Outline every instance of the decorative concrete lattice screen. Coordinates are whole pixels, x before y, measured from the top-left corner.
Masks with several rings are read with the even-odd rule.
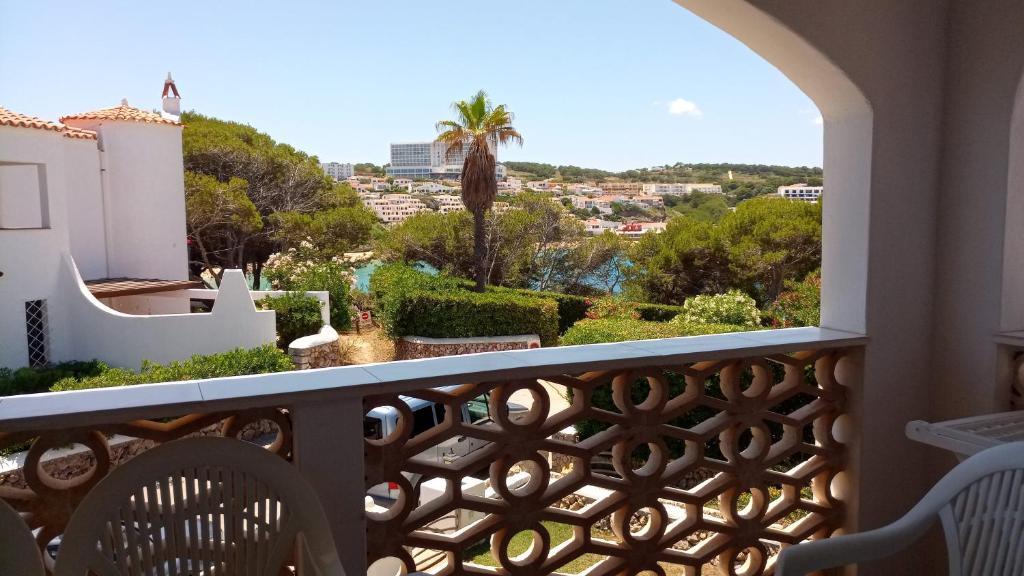
[[[402,493],[389,509],[368,513],[368,562],[397,557],[411,569],[431,568],[441,574],[550,574],[591,568],[590,574],[760,574],[772,571],[779,549],[807,540],[828,537],[844,523],[844,508],[835,491],[844,483],[835,480],[846,470],[845,449],[841,441],[846,400],[846,388],[837,381],[836,365],[844,350],[823,350],[766,356],[704,361],[685,365],[547,376],[541,380],[566,387],[572,399],[569,408],[553,414],[544,384],[536,380],[467,384],[453,391],[426,390],[402,394],[442,404],[445,416],[441,425],[411,437],[413,417],[406,403],[393,394],[365,398],[364,409],[390,405],[401,414],[396,432],[385,438],[365,440],[367,489],[388,483]],[[459,416],[463,405],[489,391],[491,423],[469,424]],[[511,419],[506,401],[517,391],[528,391],[535,401],[525,418]],[[408,477],[446,481],[444,495],[425,501]],[[444,458],[452,442],[484,440],[485,446],[461,458]],[[473,474],[489,478],[490,490],[464,491],[463,480]],[[577,442],[566,440],[561,431],[574,425],[581,436]]]
[[[28,361],[29,366],[36,367],[45,366],[48,362],[48,335],[49,331],[46,300],[33,300],[25,302],[26,330],[27,339]]]

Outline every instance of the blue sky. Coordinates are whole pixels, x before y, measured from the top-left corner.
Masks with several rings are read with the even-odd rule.
[[[676,162],[734,162],[821,166],[822,128],[816,106],[786,77],[739,42],[668,0],[392,0],[313,2],[209,1],[145,2],[0,0],[0,106],[45,118],[115,105],[123,96],[140,108],[157,108],[164,75],[170,70],[179,84],[184,108],[249,124],[322,160],[386,163],[389,142],[433,139],[435,121],[450,116],[450,103],[485,88],[495,102],[509,105],[526,144],[500,152],[500,159],[526,160],[618,170]]]

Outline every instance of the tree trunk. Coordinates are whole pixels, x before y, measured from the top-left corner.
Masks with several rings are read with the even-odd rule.
[[[474,268],[476,284],[475,288],[477,292],[484,292],[485,290],[487,275],[485,233],[485,213],[483,209],[478,209],[473,211],[474,223]]]
[[[261,275],[263,266],[262,262],[256,261],[253,265],[253,283],[252,290],[260,290]]]

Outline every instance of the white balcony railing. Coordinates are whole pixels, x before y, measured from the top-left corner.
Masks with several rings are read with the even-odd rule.
[[[0,398],[0,449],[29,445],[21,471],[0,476],[0,496],[28,516],[41,548],[61,531],[83,495],[115,465],[151,444],[198,433],[248,437],[261,434],[255,423],[278,430],[271,449],[294,462],[318,492],[330,520],[339,552],[349,574],[365,574],[368,564],[385,557],[443,573],[549,574],[595,566],[590,574],[699,574],[708,568],[731,574],[771,573],[777,550],[807,539],[826,537],[846,523],[847,444],[852,436],[847,409],[847,388],[854,386],[864,337],[825,329],[805,328],[784,330],[493,353],[276,374]],[[397,432],[381,439],[364,439],[363,417],[370,409],[391,404],[401,415]],[[84,446],[86,464],[77,476],[57,478],[49,451],[73,444]],[[413,416],[399,395],[432,401],[441,423],[413,437]],[[462,418],[464,404],[489,392],[491,419],[473,424]],[[397,498],[367,513],[364,502],[368,488],[391,482]],[[527,414],[510,419],[506,402],[511,396],[533,398]],[[551,389],[564,390],[571,399],[562,411],[551,407]],[[442,489],[429,499],[409,478]],[[453,446],[464,441],[478,448],[457,458]],[[480,490],[463,489],[471,475],[484,477]],[[523,539],[534,544],[523,555],[516,547]],[[581,433],[577,440],[562,433],[571,425]]]

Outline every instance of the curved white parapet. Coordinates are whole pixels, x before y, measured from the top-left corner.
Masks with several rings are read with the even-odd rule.
[[[256,310],[241,270],[226,270],[212,310],[207,313],[141,315],[124,314],[106,306],[92,295],[82,280],[71,256],[66,254],[61,282],[65,289],[68,308],[68,326],[52,326],[54,330],[70,330],[71,358],[84,360],[99,359],[111,365],[137,369],[145,359],[160,363],[186,359],[195,354],[211,354],[239,348],[251,348],[276,342],[275,312]]]

